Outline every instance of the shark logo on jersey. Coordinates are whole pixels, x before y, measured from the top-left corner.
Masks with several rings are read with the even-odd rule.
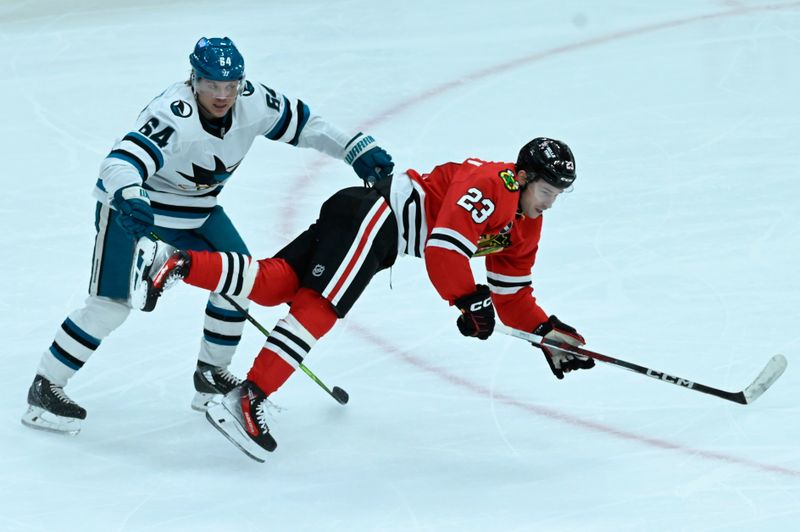
[[[183,100],[177,100],[172,102],[170,106],[172,113],[179,117],[186,118],[192,115],[193,110],[191,105]]]
[[[239,165],[241,161],[229,167],[225,166],[224,162],[215,155],[214,160],[215,167],[212,169],[207,169],[192,162],[192,170],[193,174],[189,175],[182,172],[176,172],[181,176],[195,184],[197,190],[210,188],[220,184],[227,180]]]

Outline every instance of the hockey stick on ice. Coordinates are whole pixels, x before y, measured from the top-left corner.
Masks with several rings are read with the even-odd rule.
[[[345,390],[335,385],[331,390],[309,369],[301,362],[298,367],[309,377],[339,403],[343,405],[349,401],[349,395]],[[252,315],[232,298],[225,294],[219,294],[228,302],[244,315],[246,319],[258,329],[265,337],[269,337],[270,333],[258,322],[254,319]],[[147,236],[141,238],[154,242],[162,240],[156,233],[151,231]],[[132,275],[142,275],[137,266],[141,261],[141,257],[135,257]],[[133,286],[133,279],[130,284]]]
[[[345,390],[335,385],[331,390],[309,369],[301,362],[299,368],[339,403],[345,405],[349,400],[349,395]],[[225,294],[220,294],[226,301],[236,308],[236,310],[243,314],[249,322],[255,326],[265,337],[269,337],[270,333],[245,309],[232,298]]]
[[[718,397],[727,400],[745,405],[751,403],[761,396],[784,372],[788,363],[785,357],[779,354],[773,356],[752,383],[743,390],[738,392],[729,392],[682,378],[596,352],[562,343],[546,340],[541,336],[519,330],[499,325],[494,329],[504,334],[525,340],[540,348],[546,345],[555,347],[572,354],[582,355],[672,384]]]

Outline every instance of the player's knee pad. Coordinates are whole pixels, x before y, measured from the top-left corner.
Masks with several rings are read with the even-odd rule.
[[[318,339],[328,332],[334,325],[338,318],[336,311],[330,301],[323,297],[317,291],[307,288],[301,288],[292,300],[290,311],[290,316],[293,317],[308,330],[308,332]]]
[[[127,301],[95,296],[89,296],[86,300],[84,307],[70,314],[69,318],[79,327],[93,336],[102,339],[122,324],[127,318],[131,309]]]

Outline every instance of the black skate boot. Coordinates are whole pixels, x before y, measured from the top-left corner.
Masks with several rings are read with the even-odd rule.
[[[216,366],[199,361],[193,377],[196,394],[190,406],[195,410],[205,412],[208,408],[221,402],[222,396],[228,393],[241,384],[244,381],[231,373],[225,368]]]
[[[62,387],[52,383],[44,377],[37,374],[28,392],[28,408],[20,421],[25,425],[37,429],[72,435],[78,434],[80,430],[80,421],[86,418],[86,410],[70,399],[65,393]]]
[[[277,443],[269,433],[269,428],[267,424],[267,410],[269,403],[266,395],[252,381],[247,380],[223,397],[221,404],[210,407],[206,413],[207,420],[214,426],[232,443],[248,456],[259,462],[264,462],[270,452],[275,450]]]
[[[190,255],[186,252],[175,248],[161,241],[153,242],[143,238],[137,245],[135,257],[135,267],[131,279],[131,302],[132,306],[146,312],[152,311],[162,293],[176,282],[188,275],[191,264]]]

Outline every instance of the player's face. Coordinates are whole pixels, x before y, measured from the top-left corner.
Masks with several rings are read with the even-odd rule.
[[[553,205],[557,198],[563,191],[541,180],[537,180],[527,186],[522,193],[520,200],[520,205],[525,216],[531,218],[535,218],[539,216]]]
[[[241,81],[220,81],[208,80],[200,78],[196,81],[195,88],[198,102],[202,113],[208,118],[219,118],[224,117],[234,104],[239,93]]]

